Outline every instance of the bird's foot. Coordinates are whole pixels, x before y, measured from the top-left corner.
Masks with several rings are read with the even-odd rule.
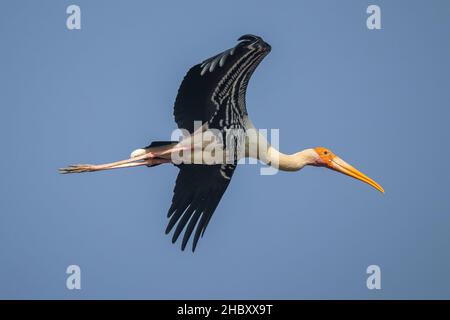
[[[98,171],[97,166],[88,164],[79,164],[75,165],[71,165],[67,167],[59,169],[59,173],[63,174],[74,173],[78,173],[87,172]]]

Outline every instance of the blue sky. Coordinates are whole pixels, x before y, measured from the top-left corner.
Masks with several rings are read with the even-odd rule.
[[[1,176],[0,191],[0,298],[137,298],[142,299],[225,298],[285,299],[318,298],[450,298],[450,211],[448,158],[450,82],[450,5],[443,1],[125,1],[3,1],[0,12],[0,106]],[[99,163],[126,158],[133,149],[147,145],[151,140],[167,140],[175,126],[172,109],[178,86],[189,67],[235,44],[238,37],[249,32],[259,35],[272,45],[272,51],[257,69],[248,87],[247,106],[255,127],[280,129],[280,149],[288,153],[323,144],[381,184],[387,192],[384,196],[360,182],[322,168],[307,168],[299,172],[260,176],[258,166],[240,166],[195,252],[182,252],[164,233],[177,169],[173,165],[69,176],[58,175],[57,168],[73,163]],[[66,7],[74,3],[82,8],[82,30],[69,31],[66,27]],[[366,29],[366,7],[372,3],[381,6],[382,30]],[[66,289],[66,267],[72,264],[81,266],[82,290]],[[366,267],[373,264],[381,266],[382,290],[366,289]]]

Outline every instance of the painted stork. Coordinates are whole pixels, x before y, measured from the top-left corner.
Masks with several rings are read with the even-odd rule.
[[[60,173],[73,173],[88,172],[146,165],[150,167],[166,163],[174,163],[179,169],[172,201],[168,214],[169,221],[166,230],[166,235],[176,226],[172,239],[173,244],[185,229],[181,247],[184,250],[193,232],[192,251],[195,251],[199,238],[203,235],[210,220],[231,180],[239,160],[245,158],[253,158],[283,171],[298,171],[306,165],[329,168],[365,182],[383,193],[383,187],[338,157],[328,149],[321,147],[311,148],[292,154],[284,154],[269,144],[265,137],[258,133],[248,116],[245,99],[248,82],[255,69],[271,50],[271,46],[258,36],[248,34],[239,37],[237,45],[194,66],[189,70],[179,88],[174,107],[174,117],[178,127],[185,130],[184,138],[179,141],[157,141],[144,148],[133,151],[129,159],[100,165],[74,165],[60,169]],[[206,144],[205,139],[195,139],[212,128],[217,133]],[[226,135],[233,130],[237,131],[238,135]],[[217,150],[224,150],[223,154],[216,156]],[[214,161],[207,161],[208,157]],[[178,156],[176,162],[174,155]]]

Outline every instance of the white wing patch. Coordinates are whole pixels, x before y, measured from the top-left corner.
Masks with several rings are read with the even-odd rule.
[[[236,47],[232,47],[234,48],[229,49],[214,57],[205,61],[201,64],[202,71],[201,72],[201,76],[203,76],[207,71],[212,72],[214,71],[217,66],[221,67],[225,64],[227,57],[233,55]]]

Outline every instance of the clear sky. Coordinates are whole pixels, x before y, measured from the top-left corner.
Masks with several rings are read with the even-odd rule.
[[[198,1],[2,1],[0,12],[0,140],[1,144],[0,215],[0,298],[285,298],[450,298],[450,206],[448,169],[450,125],[450,4],[446,1]],[[172,109],[178,86],[189,67],[235,44],[238,37],[249,32],[259,35],[272,45],[272,51],[257,69],[248,87],[247,106],[255,127],[280,129],[280,148],[287,153],[323,144],[381,184],[386,190],[385,196],[360,182],[321,168],[307,168],[299,172],[261,176],[256,165],[239,166],[194,255],[189,249],[182,253],[164,234],[177,168],[168,165],[70,176],[58,174],[57,168],[74,163],[99,163],[126,158],[133,149],[147,145],[152,140],[167,140],[175,126]],[[366,267],[378,264],[382,273],[382,290],[366,289]],[[371,4],[380,5],[382,30],[366,29],[366,7]],[[66,9],[71,3],[81,6],[81,30],[66,29]],[[80,265],[82,290],[66,289],[67,265]]]

